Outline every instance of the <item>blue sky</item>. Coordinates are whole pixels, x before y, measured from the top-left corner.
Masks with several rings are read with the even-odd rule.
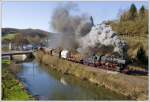
[[[51,17],[54,9],[59,5],[61,5],[62,2],[54,2],[50,1],[48,2],[3,2],[2,7],[2,27],[8,27],[25,29],[26,28],[40,29],[53,32],[53,29],[50,27],[49,22],[51,21]],[[143,4],[147,9],[148,7],[148,2],[140,2],[142,1],[135,2],[127,1],[117,2],[119,1],[113,2],[105,2],[100,1],[98,2],[75,2],[77,5],[78,6],[78,10],[74,10],[73,13],[75,14],[86,13],[89,15],[93,16],[94,22],[96,24],[100,23],[104,20],[110,20],[117,19],[118,12],[121,10],[129,9],[130,6],[133,2],[136,6],[138,10]]]

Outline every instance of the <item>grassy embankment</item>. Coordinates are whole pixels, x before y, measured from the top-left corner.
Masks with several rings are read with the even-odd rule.
[[[137,58],[137,54],[138,50],[140,47],[141,46],[143,46],[143,48],[146,54],[147,57],[148,55],[148,37],[144,36],[127,36],[123,35],[125,36],[120,36],[124,39],[125,39],[128,45],[128,54],[129,58],[132,58],[137,60],[138,62]],[[134,69],[141,70],[145,69],[145,68],[146,67],[141,66],[129,66],[128,65],[129,69]],[[148,66],[149,65],[145,65],[143,66],[147,66],[146,68],[147,68],[149,67]]]
[[[24,87],[19,81],[20,80],[17,80],[13,72],[17,69],[13,68],[11,67],[13,67],[11,62],[8,60],[2,60],[2,100],[33,100],[32,96],[28,94]],[[13,69],[15,70],[10,70]]]
[[[126,75],[119,73],[117,74],[107,73],[107,71],[99,69],[88,67],[90,66],[80,65],[82,64],[73,63],[68,61],[62,60],[56,57],[49,55],[42,53],[44,52],[38,51],[36,55],[36,59],[41,63],[42,63],[46,65],[50,68],[56,69],[56,70],[65,74],[70,74],[78,77],[84,80],[89,80],[89,81],[101,86],[103,86],[110,89],[122,94],[123,94],[133,99],[138,100],[147,100],[148,98],[148,79],[147,77],[133,76]]]
[[[126,40],[129,48],[128,49],[128,53],[129,57],[131,57],[135,58],[137,54],[138,49],[140,46],[144,46],[143,47],[145,51],[147,56],[148,56],[148,37],[144,36],[139,37],[141,36],[121,36],[122,38]]]

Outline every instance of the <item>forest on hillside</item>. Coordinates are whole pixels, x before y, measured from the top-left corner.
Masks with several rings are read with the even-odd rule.
[[[148,9],[147,9],[143,6],[141,6],[141,7],[138,11],[135,5],[133,4],[131,5],[129,10],[126,10],[122,12],[120,12],[119,18],[116,22],[114,21],[110,21],[110,25],[111,24],[114,31],[118,31],[116,32],[119,33],[121,35],[137,36],[147,36],[148,34]]]
[[[120,14],[118,18],[118,20],[112,21],[108,21],[108,22],[112,27],[112,29],[118,33],[120,37],[121,37],[127,41],[128,45],[128,54],[129,58],[140,64],[141,64],[145,66],[146,65],[147,67],[148,63],[148,36],[149,32],[148,27],[148,20],[149,16],[148,11],[149,13],[148,9],[147,9],[142,5],[139,10],[136,8],[135,4],[132,4],[128,10],[124,10],[123,12],[120,12]]]

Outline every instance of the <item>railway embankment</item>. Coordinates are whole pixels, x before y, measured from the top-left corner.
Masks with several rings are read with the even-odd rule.
[[[126,96],[134,100],[148,100],[148,77],[146,76],[138,76],[126,75],[121,73],[113,72],[113,73],[109,71],[95,68],[92,68],[92,67],[80,64],[71,62],[63,59],[59,59],[58,57],[52,56],[48,54],[46,54],[41,51],[37,51],[35,55],[36,60],[42,64],[47,65],[47,67],[56,70],[65,74],[70,74],[74,76],[78,77],[82,80],[87,80],[98,85],[105,87],[117,92]]]

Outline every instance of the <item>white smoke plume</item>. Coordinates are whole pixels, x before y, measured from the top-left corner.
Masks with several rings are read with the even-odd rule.
[[[116,32],[113,31],[110,25],[106,25],[105,23],[100,23],[102,24],[99,24],[95,26],[92,27],[91,31],[87,34],[85,35],[87,36],[81,37],[82,38],[78,39],[79,45],[80,43],[80,48],[78,49],[80,52],[85,51],[89,48],[91,47],[93,48],[95,47],[99,49],[99,50],[103,50],[105,46],[106,49],[107,47],[111,49],[109,49],[110,53],[111,51],[116,52],[121,55],[126,56],[127,56],[126,51],[127,53],[127,45],[124,40],[121,40],[116,33]]]

